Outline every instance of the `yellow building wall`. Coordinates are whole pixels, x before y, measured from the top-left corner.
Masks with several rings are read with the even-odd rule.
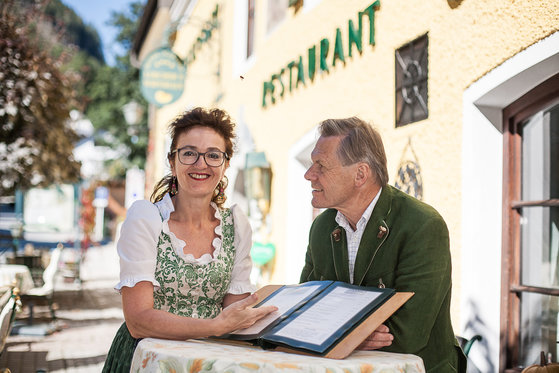
[[[197,1],[191,20],[179,28],[173,49],[181,58],[187,57],[202,28],[201,21],[210,19],[215,6],[219,4],[219,27],[210,40],[199,47],[194,62],[188,64],[184,95],[178,101],[157,111],[156,116],[157,145],[155,151],[164,154],[163,141],[167,123],[178,113],[193,106],[216,106],[226,109],[237,121],[240,107],[244,108],[243,118],[251,130],[257,151],[265,151],[273,170],[271,218],[274,223],[270,239],[278,248],[271,282],[282,283],[286,265],[285,253],[287,190],[287,150],[322,120],[356,115],[374,124],[383,136],[388,159],[390,182],[393,186],[399,164],[403,157],[410,158],[406,147],[410,142],[422,172],[423,200],[436,208],[446,220],[450,231],[453,266],[453,294],[460,294],[461,278],[460,259],[462,234],[476,234],[461,231],[461,176],[462,96],[465,89],[482,76],[520,51],[559,29],[559,10],[556,0],[421,0],[381,0],[375,15],[375,47],[368,44],[368,18],[363,16],[363,51],[348,58],[348,19],[357,24],[357,14],[372,4],[372,0],[324,0],[309,11],[288,9],[285,20],[270,34],[266,35],[267,1],[256,0],[254,62],[241,76],[234,69],[234,43],[235,1],[205,1]],[[395,50],[427,32],[429,40],[428,102],[429,114],[427,119],[395,129]],[[321,74],[318,67],[314,81],[306,80],[306,85],[296,88],[265,108],[261,107],[263,83],[301,55],[306,69],[308,48],[319,43],[322,38],[330,40],[329,66],[330,72]],[[346,63],[330,66],[337,27],[341,29]],[[453,319],[457,321],[459,300],[455,295],[452,307]],[[160,178],[166,170],[161,159],[155,177]]]

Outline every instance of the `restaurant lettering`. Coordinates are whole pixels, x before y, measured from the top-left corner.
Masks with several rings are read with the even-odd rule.
[[[316,44],[307,49],[306,57],[306,63],[307,69],[305,69],[305,60],[302,55],[291,61],[277,73],[271,75],[270,80],[263,82],[262,107],[265,107],[270,103],[274,105],[278,97],[283,98],[287,89],[290,92],[301,84],[306,85],[308,80],[313,83],[317,70],[317,59],[319,70],[328,73],[330,65],[335,67],[337,63],[346,64],[344,42],[340,28],[337,27],[334,42],[332,47],[329,39],[324,38]],[[380,6],[380,0],[376,0],[372,4],[362,11],[358,12],[357,28],[352,19],[348,20],[347,37],[347,56],[352,57],[355,49],[361,54],[363,50],[363,17],[367,17],[369,22],[368,42],[370,46],[375,46],[375,37],[374,26],[375,12]]]

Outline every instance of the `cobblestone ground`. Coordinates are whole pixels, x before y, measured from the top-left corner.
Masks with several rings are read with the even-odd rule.
[[[101,246],[91,247],[87,252],[81,266],[81,286],[73,282],[69,283],[59,276],[56,281],[54,300],[57,307],[56,314],[57,320],[53,323],[47,306],[35,306],[33,324],[57,329],[52,334],[45,336],[35,336],[13,335],[8,338],[7,347],[0,357],[0,372],[7,367],[13,373],[43,372],[56,373],[96,373],[101,371],[107,353],[115,333],[123,321],[120,295],[112,289],[117,282],[119,269],[115,245],[111,243]],[[17,315],[16,325],[28,322],[29,308],[24,306],[23,311]]]

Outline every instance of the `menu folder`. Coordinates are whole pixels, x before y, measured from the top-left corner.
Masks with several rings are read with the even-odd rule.
[[[396,292],[395,289],[358,286],[336,281],[312,281],[295,285],[269,285],[257,290],[260,301],[254,307],[272,305],[279,307],[277,311],[260,320],[248,328],[235,331],[217,338],[248,343],[267,349],[318,356],[335,359],[343,359],[359,346],[363,341],[409,299],[413,296],[413,292]]]

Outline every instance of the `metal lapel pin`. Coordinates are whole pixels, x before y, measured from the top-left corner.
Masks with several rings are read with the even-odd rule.
[[[377,235],[377,238],[381,238],[384,237],[384,236],[387,232],[387,228],[383,226],[379,226],[379,231]]]
[[[337,242],[340,241],[341,237],[341,230],[338,228],[336,228],[332,233],[333,240]]]

